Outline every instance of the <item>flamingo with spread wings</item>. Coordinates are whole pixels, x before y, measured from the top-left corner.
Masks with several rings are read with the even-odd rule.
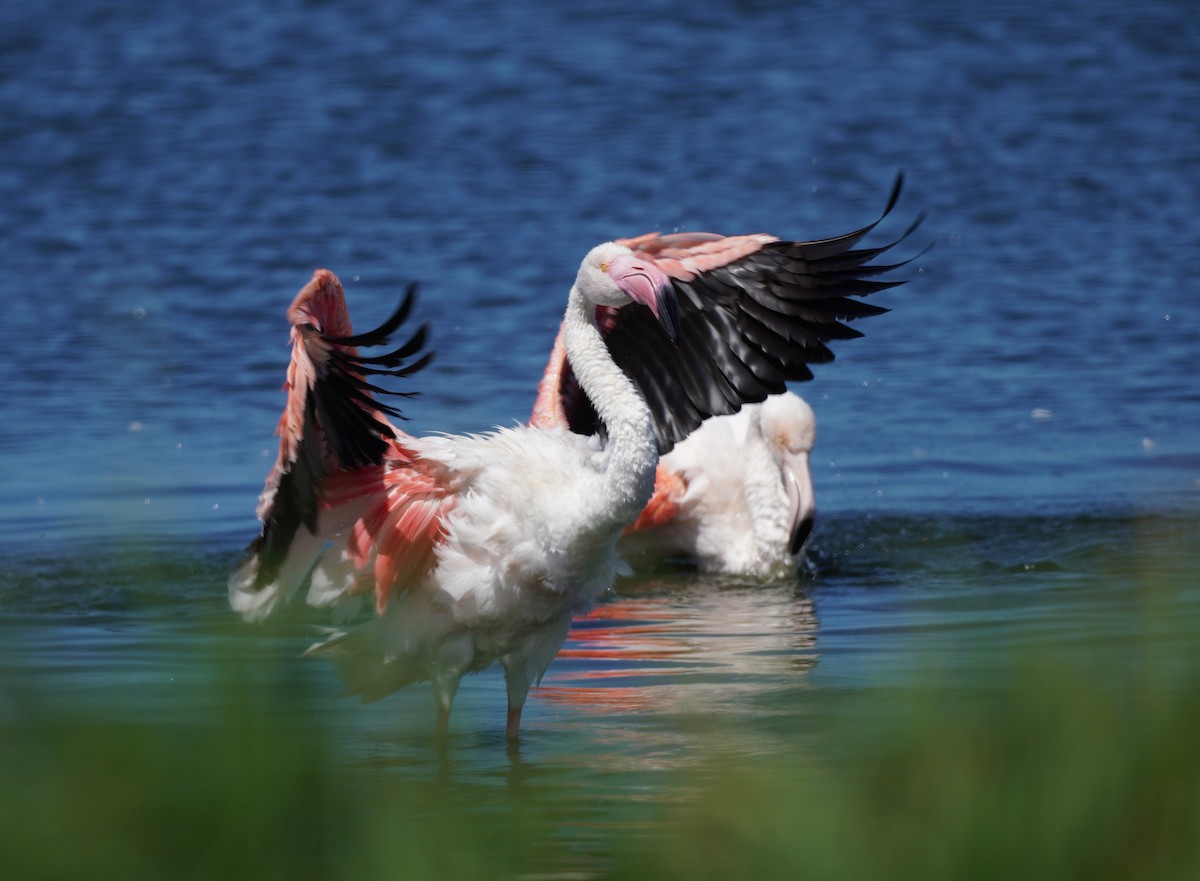
[[[693,430],[659,461],[653,497],[637,520],[623,531],[622,553],[637,563],[673,558],[692,562],[703,572],[779,578],[794,575],[815,523],[816,506],[809,461],[815,434],[815,417],[807,403],[775,381],[768,392],[753,392],[742,410],[732,413],[730,402],[713,399],[742,368],[741,353],[735,347],[732,362],[720,362],[717,382],[682,384],[672,390],[687,401],[681,407],[655,407],[660,435],[679,430],[669,423],[686,412]],[[641,260],[662,270],[686,299],[702,310],[719,310],[731,291],[744,287],[769,300],[794,286],[843,284],[853,277],[856,293],[865,295],[898,283],[865,278],[895,267],[846,266],[839,271],[826,267],[819,280],[798,274],[754,277],[752,267],[772,264],[781,247],[798,246],[765,234],[726,236],[710,233],[651,233],[618,241]],[[540,427],[560,426],[588,435],[598,430],[593,407],[572,373],[560,327],[538,390],[529,424]],[[770,358],[793,339],[770,332],[749,338]],[[858,302],[856,318],[887,310]],[[671,393],[671,386],[650,381],[647,387],[661,395]],[[602,320],[599,325],[604,336],[624,330]],[[894,206],[901,184],[899,177],[884,215]],[[812,357],[813,364],[833,357],[827,350]],[[842,327],[841,339],[860,335],[857,331]],[[812,241],[806,261],[818,258]],[[692,344],[703,345],[703,335],[696,334]],[[812,373],[802,370],[797,379],[810,379]]]
[[[409,377],[427,364],[424,327],[394,350],[368,357],[359,350],[381,347],[407,322],[414,300],[411,289],[394,315],[374,331],[353,335],[341,285],[332,273],[319,269],[288,309],[293,344],[279,454],[258,504],[262,530],[229,580],[230,605],[250,620],[267,617],[308,582],[308,602],[344,611],[366,594],[375,598],[372,621],[334,633],[309,651],[335,660],[351,690],[372,701],[416,681],[432,680],[442,736],[461,676],[498,662],[504,667],[508,698],[507,737],[516,738],[527,693],[549,665],[566,637],[572,616],[587,611],[623,570],[616,541],[651,500],[658,460],[709,416],[734,413],[744,405],[784,391],[784,382],[811,378],[808,365],[833,359],[826,342],[861,335],[842,322],[885,311],[856,299],[900,283],[872,278],[895,267],[871,262],[890,247],[856,248],[879,221],[851,233],[815,242],[785,242],[763,237],[742,237],[743,256],[716,264],[690,257],[683,265],[692,280],[679,280],[619,241],[600,244],[585,255],[568,295],[562,330],[566,369],[587,406],[590,429],[523,426],[469,436],[410,436],[392,425],[400,411],[380,402],[376,376]],[[884,215],[899,195],[898,179]]]

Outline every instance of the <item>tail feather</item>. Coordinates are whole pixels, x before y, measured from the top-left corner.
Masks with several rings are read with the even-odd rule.
[[[354,534],[353,526],[382,491],[375,491],[360,498],[340,501],[337,507],[321,509],[315,532],[300,527],[281,559],[265,560],[259,542],[252,543],[244,559],[231,575],[228,582],[230,603],[233,609],[251,621],[262,620],[287,602],[307,583],[307,603],[316,608],[334,607],[334,622],[352,619],[362,601],[360,594],[372,592],[374,585],[371,566],[373,550],[369,548],[365,559],[354,555],[349,546]],[[263,578],[266,565],[272,566],[269,579]]]
[[[320,558],[326,542],[305,530],[299,530],[288,548],[287,556],[277,564],[271,580],[260,585],[260,571],[264,561],[253,543],[241,564],[232,572],[228,581],[229,599],[232,608],[247,620],[259,622],[284,604],[296,593]]]
[[[346,694],[360,696],[363,703],[373,703],[404,687],[430,678],[425,664],[421,662],[419,653],[390,651],[385,649],[379,621],[377,620],[348,631],[332,630],[324,641],[315,643],[304,652],[304,656],[322,656],[334,664],[345,686]]]

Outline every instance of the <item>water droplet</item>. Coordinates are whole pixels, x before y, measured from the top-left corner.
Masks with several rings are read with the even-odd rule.
[[[1051,410],[1047,408],[1034,408],[1029,415],[1034,421],[1045,421],[1049,420],[1054,416]]]
[[[1153,449],[1157,446],[1156,441],[1148,437],[1144,437],[1141,442],[1143,449],[1148,451]]]
[[[213,503],[212,508],[215,511],[219,509],[219,503]]]
[[[133,317],[138,320],[144,319],[147,314],[147,310],[142,306],[138,306],[133,309]]]
[[[129,432],[139,432],[143,430],[144,426],[142,422],[135,420],[129,423],[128,428]]]

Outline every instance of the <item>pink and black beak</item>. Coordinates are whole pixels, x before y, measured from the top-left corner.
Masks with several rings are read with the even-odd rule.
[[[635,302],[648,307],[659,321],[672,342],[677,343],[680,331],[680,316],[676,292],[670,278],[651,261],[640,259],[631,254],[619,258],[610,265],[608,272],[619,288]]]
[[[789,552],[794,556],[800,555],[806,548],[814,526],[816,513],[815,494],[812,481],[807,452],[790,453],[784,450],[780,467],[788,502],[789,542]]]

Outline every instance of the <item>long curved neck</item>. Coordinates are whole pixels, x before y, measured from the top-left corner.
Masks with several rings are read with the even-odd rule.
[[[566,352],[573,372],[607,429],[608,437],[603,467],[609,507],[622,524],[633,521],[651,497],[658,454],[650,410],[634,384],[613,361],[596,323],[594,305],[573,286],[564,318]]]
[[[754,542],[755,558],[760,561],[767,561],[780,554],[779,548],[787,549],[790,534],[787,495],[781,480],[781,470],[756,419],[743,445],[742,477]]]

